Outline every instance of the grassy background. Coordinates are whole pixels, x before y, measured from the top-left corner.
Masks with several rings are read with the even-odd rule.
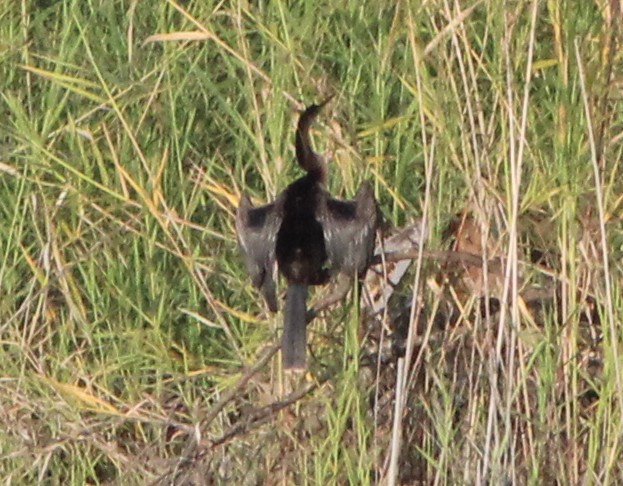
[[[606,1],[498,2],[404,1],[391,8],[380,2],[258,2],[74,0],[19,0],[0,4],[0,476],[5,484],[473,484],[611,484],[622,483],[623,382],[621,356],[622,134],[620,32]],[[496,237],[509,261],[503,312],[488,326],[465,310],[463,338],[471,341],[463,376],[445,351],[448,337],[407,349],[411,381],[384,382],[357,365],[356,305],[340,306],[314,325],[313,338],[320,360],[290,403],[282,401],[287,387],[275,358],[251,376],[244,373],[276,338],[281,318],[268,315],[241,267],[233,229],[235,205],[242,188],[260,202],[270,199],[300,173],[293,163],[293,129],[299,108],[336,93],[313,132],[318,146],[332,155],[330,190],[350,197],[364,178],[372,180],[386,218],[397,227],[418,216],[427,218],[430,229],[429,249],[439,248],[444,228],[453,215],[469,209]],[[514,271],[537,243],[560,279],[559,303],[535,326],[520,312]],[[588,350],[596,354],[598,373],[588,373],[579,316],[586,295],[592,296],[600,326]],[[392,422],[394,390],[406,396],[402,442]],[[426,264],[416,284],[424,296],[431,294]],[[376,405],[384,389],[389,403],[387,418]]]

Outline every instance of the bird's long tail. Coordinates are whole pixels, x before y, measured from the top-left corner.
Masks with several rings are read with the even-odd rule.
[[[306,335],[306,301],[308,290],[307,285],[301,284],[292,284],[287,287],[284,314],[284,329],[282,339],[282,360],[284,368],[289,369],[304,369],[306,361],[306,348],[307,344]]]

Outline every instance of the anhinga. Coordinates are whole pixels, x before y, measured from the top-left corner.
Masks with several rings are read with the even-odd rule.
[[[272,203],[254,208],[248,197],[243,194],[236,214],[236,228],[240,246],[252,282],[262,293],[271,312],[278,310],[273,269],[276,261],[280,273],[285,277],[287,284],[282,343],[282,359],[285,368],[304,368],[306,357],[306,300],[309,286],[326,284],[332,276],[341,273],[363,277],[373,255],[378,216],[378,209],[371,185],[366,182],[362,184],[353,200],[339,200],[331,197],[326,188],[327,169],[324,159],[311,148],[309,128],[326,101],[319,105],[311,105],[301,114],[296,133],[295,145],[297,162],[307,173],[288,186]]]

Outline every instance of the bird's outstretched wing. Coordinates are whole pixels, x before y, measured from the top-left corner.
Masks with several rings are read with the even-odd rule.
[[[253,285],[261,291],[269,309],[274,313],[277,309],[276,289],[274,277],[275,259],[275,247],[276,237],[281,220],[281,210],[282,204],[280,198],[272,203],[262,206],[254,207],[247,196],[242,194],[236,216],[236,230],[240,249]]]
[[[326,193],[324,197],[320,197],[317,216],[323,227],[326,249],[332,274],[343,272],[363,276],[370,263],[374,250],[376,229],[378,225],[379,217],[378,207],[374,196],[372,186],[367,182],[363,182],[353,200],[341,200],[332,198]]]

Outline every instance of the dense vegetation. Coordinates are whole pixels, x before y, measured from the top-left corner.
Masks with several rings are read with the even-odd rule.
[[[0,4],[0,477],[5,484],[598,484],[623,484],[622,254],[623,134],[621,28],[615,1],[435,1],[257,2],[101,0],[13,0]],[[303,378],[284,376],[274,355],[281,318],[268,314],[245,274],[236,247],[232,216],[243,188],[259,203],[268,200],[301,173],[293,161],[293,127],[301,107],[336,94],[313,130],[316,146],[330,155],[330,191],[349,198],[363,179],[372,180],[388,226],[401,227],[411,221],[426,222],[425,250],[401,285],[408,302],[416,289],[419,325],[409,317],[401,339],[390,308],[383,322],[366,334],[355,296],[311,323],[311,371]],[[433,252],[458,250],[498,258],[487,271],[450,265]],[[378,366],[384,340],[402,340],[395,348]],[[545,288],[534,304],[524,291]]]

